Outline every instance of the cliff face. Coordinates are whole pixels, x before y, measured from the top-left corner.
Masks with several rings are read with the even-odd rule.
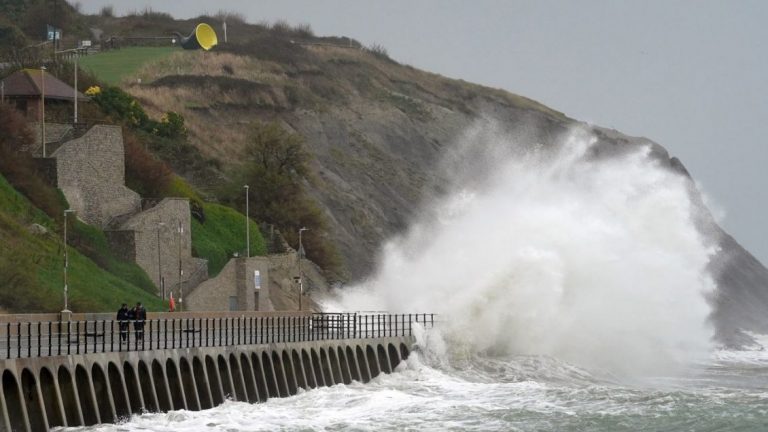
[[[204,157],[217,160],[224,173],[238,166],[244,151],[244,139],[248,124],[254,120],[278,120],[304,137],[312,158],[312,174],[305,179],[306,186],[329,220],[329,234],[342,254],[351,281],[363,279],[370,273],[382,242],[405,229],[422,203],[440,194],[451,179],[439,168],[440,161],[457,146],[457,138],[479,118],[489,117],[518,134],[523,132],[529,142],[547,146],[576,122],[533,101],[501,91],[425,73],[360,50],[336,46],[291,44],[282,44],[277,51],[261,47],[224,47],[218,52],[180,52],[139,72],[127,89],[156,115],[171,109],[185,115],[192,142]],[[718,292],[711,300],[716,306],[713,316],[721,340],[736,340],[737,329],[768,331],[768,270],[707,217],[698,224],[720,247],[711,267],[719,285]],[[614,131],[595,128],[598,157],[640,145],[651,146],[653,155],[672,170],[685,171],[677,159],[671,159],[663,147],[641,138],[631,138]],[[203,189],[211,185],[188,172],[191,181]]]
[[[443,156],[455,143],[457,137],[482,115],[492,116],[511,129],[530,124],[538,141],[547,142],[551,133],[565,129],[570,121],[560,114],[533,101],[501,91],[445,78],[400,65],[359,50],[332,46],[291,46],[284,58],[263,58],[262,52],[179,52],[165,61],[145,67],[138,75],[144,85],[132,84],[126,88],[156,115],[169,110],[180,112],[186,118],[192,142],[205,157],[218,160],[224,174],[239,166],[244,150],[247,126],[255,120],[278,120],[305,138],[307,150],[312,154],[313,174],[305,180],[308,190],[320,204],[330,222],[329,236],[333,238],[342,255],[351,280],[358,280],[369,274],[382,241],[405,228],[419,204],[439,192],[444,181],[436,168]],[[211,184],[192,173],[190,180],[204,190]]]

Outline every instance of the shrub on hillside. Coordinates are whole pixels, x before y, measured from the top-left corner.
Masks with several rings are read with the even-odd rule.
[[[309,52],[299,44],[293,42],[285,35],[278,33],[276,34],[271,32],[256,35],[247,42],[242,44],[234,43],[227,44],[217,48],[219,51],[228,52],[239,55],[251,56],[262,60],[271,61],[287,65],[296,65],[310,62],[315,58]]]
[[[100,9],[99,14],[101,17],[110,18],[114,17],[114,7],[111,5],[105,5]]]
[[[169,111],[162,117],[153,130],[156,135],[167,138],[185,138],[187,135],[187,130],[185,126],[185,121],[183,116],[173,111]]]
[[[21,49],[28,44],[27,38],[21,30],[17,27],[15,23],[4,17],[0,17],[0,58],[10,61],[17,66],[21,66],[27,64],[24,60],[30,57],[29,50]]]
[[[374,43],[369,47],[365,49],[365,51],[380,59],[385,60],[390,62],[394,62],[390,57],[387,50],[384,46],[377,43]]]
[[[34,141],[33,134],[28,128],[25,118],[8,104],[0,104],[0,171],[13,186],[22,193],[36,206],[52,217],[56,218],[63,212],[64,208],[61,196],[55,188],[45,181],[42,173],[31,154],[20,150],[32,145]]]
[[[242,191],[242,184],[249,184],[249,197],[251,201],[251,215],[259,220],[274,224],[282,233],[292,247],[298,248],[298,230],[303,227],[310,228],[303,238],[308,257],[330,273],[338,274],[340,270],[340,259],[331,242],[327,241],[325,219],[321,211],[305,192],[302,186],[303,178],[308,175],[309,154],[303,149],[303,137],[286,131],[278,122],[266,123],[257,122],[252,125],[246,148],[246,161],[238,183],[233,186],[229,193],[230,198],[242,211],[245,204]]]
[[[97,93],[92,96],[92,100],[98,104],[106,114],[114,117],[115,119],[123,121],[132,126],[142,128],[148,128],[150,120],[149,117],[141,106],[134,98],[119,88],[117,87],[109,86],[103,88]]]
[[[140,141],[135,134],[124,128],[123,137],[125,151],[126,185],[144,197],[161,197],[165,195],[169,189],[173,176],[173,172],[166,163],[156,158]]]

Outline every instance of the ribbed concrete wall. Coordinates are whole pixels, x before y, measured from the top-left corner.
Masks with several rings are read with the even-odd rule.
[[[143,411],[196,410],[212,408],[229,398],[240,401],[261,402],[274,397],[284,397],[296,394],[299,388],[307,389],[355,381],[366,382],[381,373],[391,373],[400,362],[408,356],[412,340],[409,336],[358,340],[337,340],[207,348],[199,348],[14,359],[0,361],[2,371],[2,389],[0,393],[1,429],[11,431],[39,431],[58,426],[75,426],[110,423]]]

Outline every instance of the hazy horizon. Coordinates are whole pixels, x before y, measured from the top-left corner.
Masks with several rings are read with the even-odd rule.
[[[357,2],[346,0],[320,1],[263,1],[221,0],[213,9],[208,1],[192,0],[181,3],[138,1],[127,4],[104,0],[81,0],[82,11],[96,14],[103,5],[112,5],[118,15],[150,7],[182,19],[224,10],[242,13],[250,23],[285,19],[292,24],[309,23],[318,35],[350,36],[369,46],[375,42],[385,47],[393,59],[429,71],[506,90],[531,98],[576,119],[618,130],[632,136],[645,136],[659,143],[682,160],[710,200],[714,212],[721,216],[721,225],[761,261],[768,264],[768,229],[762,221],[768,202],[766,163],[768,150],[761,132],[762,120],[768,119],[768,60],[764,54],[768,37],[768,3],[753,1],[730,2],[692,1],[615,2],[594,0],[579,2],[536,1],[419,1]]]

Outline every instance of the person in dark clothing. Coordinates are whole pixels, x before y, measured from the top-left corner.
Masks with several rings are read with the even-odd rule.
[[[128,330],[129,322],[128,324],[129,316],[129,310],[126,303],[123,303],[120,309],[118,310],[116,319],[118,320],[120,332],[120,337],[122,341],[126,341],[128,334]]]
[[[134,327],[136,334],[136,341],[143,338],[144,330],[144,322],[146,319],[146,310],[140,302],[137,302],[136,306],[133,311],[134,319]]]

